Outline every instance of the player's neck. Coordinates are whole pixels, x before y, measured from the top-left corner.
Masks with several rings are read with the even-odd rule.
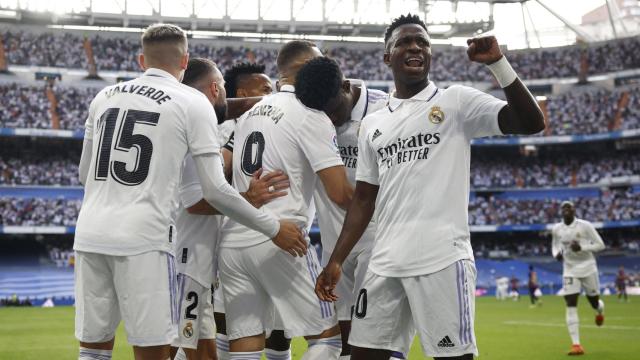
[[[567,225],[571,225],[575,220],[575,218],[570,218],[572,219],[563,219],[563,220],[566,226]]]
[[[395,84],[396,88],[394,96],[399,99],[407,99],[411,98],[425,89],[429,84],[428,78],[423,79],[425,80],[419,82],[410,84],[397,82]]]

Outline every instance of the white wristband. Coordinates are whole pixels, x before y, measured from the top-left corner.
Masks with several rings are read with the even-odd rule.
[[[516,80],[518,76],[509,63],[504,55],[499,60],[487,66],[493,74],[501,88],[505,88],[507,86],[511,84]]]

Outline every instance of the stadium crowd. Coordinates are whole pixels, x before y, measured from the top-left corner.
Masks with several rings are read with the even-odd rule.
[[[62,186],[76,186],[80,185],[78,178],[78,164],[79,160],[75,157],[67,157],[57,156],[51,157],[41,156],[36,159],[31,157],[9,158],[0,156],[0,185],[39,185]]]
[[[82,37],[71,33],[34,33],[27,31],[3,31],[5,50],[9,64],[63,67],[70,68],[86,68],[87,61],[84,53]],[[527,79],[573,77],[578,75],[583,48],[581,45],[554,48],[521,50],[509,52],[510,62],[521,77]],[[637,36],[629,38],[594,44],[585,47],[589,62],[588,73],[596,74],[627,69],[640,68],[640,40]],[[105,37],[93,34],[91,41],[96,64],[99,70],[134,71],[139,70],[136,58],[139,51],[139,39],[131,37]],[[337,59],[344,67],[347,76],[368,80],[390,80],[391,75],[388,68],[382,63],[382,48],[357,48],[337,47],[326,50],[329,54]],[[459,60],[466,59],[465,49],[461,48],[437,49],[433,51],[433,61],[430,78],[436,81],[491,81],[492,77],[482,66]],[[203,43],[194,42],[190,50],[193,56],[203,56],[215,59],[223,71],[236,62],[245,61],[257,62],[267,65],[267,75],[276,76],[274,62],[276,50],[259,47],[249,48],[242,46],[232,48],[207,45]]]
[[[560,217],[559,207],[562,200],[556,199],[533,200],[527,199],[504,199],[491,196],[487,197],[478,196],[470,198],[469,211],[469,224],[474,225],[514,225],[554,223],[559,221]],[[0,225],[45,226],[74,226],[82,200],[48,199],[30,198],[26,199],[10,198],[0,198]],[[629,190],[612,189],[608,191],[604,191],[600,197],[574,199],[577,211],[577,216],[592,221],[620,221],[636,219],[640,219],[640,193]]]
[[[471,186],[476,189],[489,188],[510,188],[565,187],[574,186],[580,184],[593,184],[605,179],[624,176],[640,175],[640,154],[635,153],[621,155],[613,153],[600,155],[557,154],[541,157],[521,157],[510,159],[506,162],[504,158],[497,159],[491,156],[474,154],[471,164]]]
[[[486,197],[482,196],[472,197],[469,202],[469,225],[518,225],[554,223],[560,221],[560,205],[562,200],[557,198],[533,199],[522,199],[502,198],[491,195]],[[613,189],[602,192],[601,197],[587,198],[588,197],[572,199],[575,204],[577,217],[592,221],[622,221],[636,219],[640,219],[640,192],[635,192],[631,189]]]
[[[507,160],[498,159],[485,155],[474,155],[471,165],[471,189],[565,187],[587,184],[595,184],[602,180],[624,176],[640,175],[640,154],[627,154],[621,155],[613,153],[596,156],[590,155],[560,155],[540,158],[534,157],[521,157]],[[23,156],[17,157],[0,157],[0,185],[39,185],[78,186],[78,157],[71,153],[66,156],[55,156],[49,157],[40,155],[36,157]]]
[[[616,129],[613,124],[619,100],[623,92],[629,92],[629,102],[622,114],[620,129],[636,129],[640,127],[640,85],[612,91],[598,88],[577,92],[572,91],[561,95],[549,97],[548,110],[551,135],[588,134],[607,132]],[[17,83],[0,84],[0,127],[19,128],[51,128],[49,105],[44,86],[36,86]],[[82,130],[86,119],[88,106],[91,100],[100,89],[95,87],[54,86],[54,92],[58,103],[56,108],[60,119],[60,129]]]
[[[0,197],[0,225],[6,226],[75,226],[82,200],[59,199],[27,198],[20,198]]]

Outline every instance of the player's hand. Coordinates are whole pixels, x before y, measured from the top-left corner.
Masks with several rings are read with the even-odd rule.
[[[263,169],[260,169],[253,173],[247,192],[245,194],[247,201],[257,208],[261,207],[265,204],[277,198],[282,197],[287,195],[287,192],[282,190],[289,188],[290,185],[288,176],[283,171],[278,170],[268,173],[261,177],[263,173]]]
[[[495,36],[484,37],[467,39],[468,47],[467,52],[468,58],[472,61],[489,65],[499,60],[503,55]]]
[[[298,226],[291,222],[286,220],[280,220],[280,229],[277,235],[272,240],[276,246],[289,253],[293,256],[304,256],[307,252],[307,245],[303,233]]]
[[[320,274],[317,279],[315,289],[316,294],[320,300],[334,302],[338,300],[338,296],[336,295],[335,290],[337,284],[340,279],[342,271],[341,265],[335,262],[329,262]]]
[[[573,240],[575,241],[572,241],[570,247],[572,251],[577,252],[581,251],[581,247],[578,241]]]

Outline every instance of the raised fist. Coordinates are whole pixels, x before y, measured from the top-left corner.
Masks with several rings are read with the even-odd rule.
[[[467,50],[467,54],[470,60],[476,62],[488,65],[498,61],[503,56],[495,36],[488,36],[477,38],[467,39],[468,48]]]

